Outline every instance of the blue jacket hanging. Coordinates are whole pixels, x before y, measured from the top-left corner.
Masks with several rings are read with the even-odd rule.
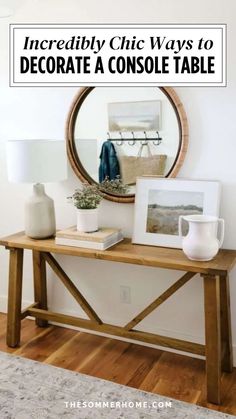
[[[119,163],[114,145],[109,141],[108,140],[103,143],[100,155],[99,177],[99,181],[100,183],[106,179],[104,178],[108,178],[109,180],[113,180],[117,178],[120,174]]]

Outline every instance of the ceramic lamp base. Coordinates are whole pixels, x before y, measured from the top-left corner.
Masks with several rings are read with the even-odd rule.
[[[28,237],[36,239],[42,239],[50,237],[55,235],[56,229],[55,216],[54,203],[52,199],[45,193],[44,185],[40,184],[35,184],[33,187],[33,194],[27,201],[25,205],[25,233]]]

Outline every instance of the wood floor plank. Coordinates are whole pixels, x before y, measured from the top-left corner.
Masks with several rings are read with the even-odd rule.
[[[222,406],[224,410],[224,412],[235,415],[236,417],[236,369],[234,368],[232,373],[230,374],[224,373],[222,377],[222,383],[221,381],[222,387]]]
[[[196,404],[201,393],[201,390],[199,390],[189,387],[183,386],[181,380],[172,382],[174,381],[167,379],[160,378],[162,379],[159,379],[155,387],[153,388],[153,392],[158,394],[161,395],[190,403]]]
[[[91,375],[97,377],[103,378],[106,374],[106,372],[109,372],[111,367],[126,349],[129,347],[130,343],[120,341],[118,340],[110,339],[100,350],[88,363],[77,369],[77,371],[82,373]]]
[[[148,373],[153,367],[162,354],[164,352],[163,351],[146,347],[140,346],[141,350],[140,348],[139,354],[141,354],[141,356],[139,356],[139,364],[138,369],[135,370],[134,373],[129,381],[127,381],[126,385],[131,386],[129,387],[139,388],[144,379]],[[133,348],[130,348],[130,355],[132,358],[133,354]],[[121,363],[123,362],[122,358],[121,360],[120,359]],[[138,345],[133,345],[136,346]]]
[[[222,398],[221,405],[217,405],[210,403],[206,402],[206,388],[204,388],[196,404],[200,406],[219,411],[233,415],[236,415],[236,369],[234,368],[231,374],[226,373],[222,374],[221,382],[221,386]]]
[[[78,333],[73,330],[64,328],[56,327],[44,329],[44,334],[39,335],[34,339],[29,341],[26,345],[22,346],[15,351],[15,354],[19,355],[26,358],[42,362],[47,358],[76,333]]]
[[[61,367],[109,380],[176,399],[193,403],[201,406],[231,414],[236,415],[236,369],[230,374],[224,373],[222,377],[222,404],[218,406],[206,403],[205,366],[205,361],[176,354],[99,336],[52,325],[45,329],[36,326],[33,320],[26,319],[22,320],[21,343],[21,348],[8,348],[5,343],[6,335],[6,315],[0,313],[0,350]]]
[[[61,367],[67,369],[73,370],[77,370],[81,368],[93,358],[103,345],[107,343],[108,339],[98,336],[85,333],[78,333],[74,336],[57,350],[50,355],[44,362],[48,364]]]
[[[136,387],[138,383],[142,382],[148,370],[160,355],[157,350],[150,348],[144,348],[143,346],[134,344],[129,344],[125,347],[119,341],[111,342],[103,349],[109,352],[106,352],[106,357],[99,352],[98,357],[102,356],[103,362],[102,364],[96,366],[93,370],[93,374],[97,376],[114,382]],[[117,351],[118,342],[121,350],[120,355]],[[91,365],[87,365],[87,369],[91,367]],[[107,368],[103,368],[105,364]],[[93,362],[96,362],[95,357]],[[85,372],[86,365],[83,371]],[[111,356],[112,352],[114,356]]]
[[[171,353],[172,352],[163,352],[161,356],[147,375],[142,383],[141,383],[139,388],[145,391],[149,391],[154,392],[155,387],[158,380],[164,380],[168,377],[169,382],[180,382],[183,387],[186,386],[194,389],[195,390],[201,390],[205,382],[205,365],[203,360]]]
[[[33,339],[37,336],[41,335],[43,331],[40,327],[36,326],[34,322],[31,320],[25,319],[22,321],[21,336],[21,347],[25,345],[28,342]],[[0,317],[0,350],[6,352],[10,353],[14,353],[19,349],[18,347],[14,348],[11,348],[7,346],[6,341],[6,318],[1,316]]]

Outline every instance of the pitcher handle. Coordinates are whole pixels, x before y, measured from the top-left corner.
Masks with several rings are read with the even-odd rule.
[[[219,243],[219,247],[220,249],[222,245],[224,240],[225,224],[224,219],[218,219],[218,221],[220,228],[220,234]]]
[[[179,235],[182,240],[183,237],[182,226],[182,222],[184,218],[184,216],[180,215],[179,218],[178,225]]]

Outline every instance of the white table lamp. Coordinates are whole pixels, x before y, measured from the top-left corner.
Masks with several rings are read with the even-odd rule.
[[[27,201],[25,205],[25,232],[27,236],[36,239],[40,239],[50,237],[54,235],[56,231],[55,213],[53,200],[45,193],[43,182],[57,182],[67,178],[67,163],[65,141],[51,140],[14,140],[7,142],[7,160],[8,178],[10,182],[19,183],[33,183],[33,195]]]

